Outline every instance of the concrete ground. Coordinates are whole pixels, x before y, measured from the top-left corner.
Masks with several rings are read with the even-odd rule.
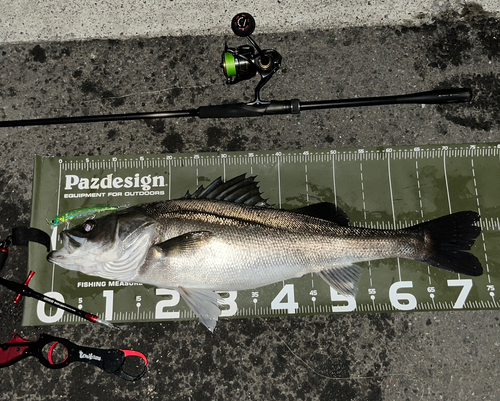
[[[250,3],[241,1],[213,0],[196,1],[190,0],[150,0],[134,1],[102,0],[98,2],[91,0],[81,0],[77,2],[69,2],[65,0],[20,0],[12,1],[0,0],[1,9],[0,20],[0,42],[11,43],[92,39],[122,39],[166,36],[205,35],[224,35],[228,28],[228,23],[236,13],[249,12],[258,20],[259,31],[263,33],[287,32],[314,29],[329,29],[335,27],[403,25],[414,26],[429,22],[445,11],[461,12],[465,4],[479,6],[487,12],[500,12],[500,5],[497,0],[478,0],[473,2],[461,0],[353,0],[332,2],[328,0],[309,0],[305,3],[291,0],[254,0]]]
[[[0,400],[95,400],[99,399],[202,400],[500,400],[500,370],[499,311],[336,315],[332,316],[222,320],[212,335],[197,321],[123,325],[119,333],[96,325],[21,327],[21,307],[10,303],[14,293],[0,287],[0,343],[8,340],[14,332],[35,340],[43,331],[83,345],[106,348],[123,347],[136,349],[149,355],[150,371],[140,382],[128,383],[86,364],[75,364],[60,370],[48,370],[32,358],[0,371]],[[284,57],[283,67],[263,92],[264,98],[312,100],[398,94],[457,86],[472,87],[475,99],[469,104],[424,107],[417,105],[311,111],[295,115],[233,120],[201,120],[195,118],[0,129],[0,237],[5,237],[13,226],[29,224],[34,153],[54,156],[355,147],[422,144],[500,142],[500,18],[474,3],[462,9],[435,15],[434,20],[419,25],[351,26],[317,30],[283,31],[255,36],[261,46],[278,49]],[[0,120],[185,109],[195,106],[251,100],[256,79],[232,87],[226,86],[218,63],[225,39],[232,45],[244,44],[228,31],[222,36],[173,36],[103,40],[30,42],[0,45]],[[2,277],[21,281],[25,279],[27,258],[23,249],[14,246]]]

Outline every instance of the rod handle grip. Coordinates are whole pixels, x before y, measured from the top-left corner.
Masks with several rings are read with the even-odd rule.
[[[273,101],[264,103],[252,104],[247,104],[243,103],[207,106],[199,107],[198,112],[199,118],[228,118],[251,117],[260,117],[265,115],[286,114],[298,114],[300,110],[300,103],[298,99],[293,99],[288,101]]]

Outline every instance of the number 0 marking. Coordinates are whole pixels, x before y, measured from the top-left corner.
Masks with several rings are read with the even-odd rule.
[[[462,309],[472,288],[474,282],[470,279],[451,279],[447,281],[448,286],[452,286],[463,287],[453,307],[455,309]]]
[[[46,303],[40,300],[37,304],[37,315],[40,321],[44,323],[55,323],[59,321],[63,316],[64,310],[57,308],[55,314],[51,316],[47,315],[45,309]],[[65,301],[64,297],[61,293],[57,292],[48,292],[43,295],[48,297],[53,298],[62,303],[66,302]]]

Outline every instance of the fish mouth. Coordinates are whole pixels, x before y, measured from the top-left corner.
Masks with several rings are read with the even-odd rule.
[[[51,251],[46,258],[49,263],[53,263],[70,270],[79,270],[77,261],[82,259],[82,255],[79,253],[85,253],[84,249],[87,242],[87,239],[74,233],[71,233],[65,230],[61,232],[60,237],[63,245],[60,249]]]
[[[59,255],[60,251],[56,250],[57,251],[51,251],[47,256],[47,261],[51,263],[56,263],[56,262],[60,257],[61,259],[61,255]]]
[[[70,270],[78,270],[76,266],[72,266],[72,264],[68,262],[70,262],[71,261],[70,256],[66,249],[62,248],[63,249],[51,251],[47,256],[46,258],[49,263],[53,263]]]

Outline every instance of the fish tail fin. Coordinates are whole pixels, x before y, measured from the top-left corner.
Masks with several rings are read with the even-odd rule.
[[[409,230],[422,236],[427,249],[424,257],[418,260],[424,263],[446,270],[456,273],[472,276],[479,276],[484,272],[480,262],[477,257],[466,251],[470,250],[481,231],[479,224],[478,226],[479,217],[478,213],[471,211],[463,211],[452,214],[410,227]]]

